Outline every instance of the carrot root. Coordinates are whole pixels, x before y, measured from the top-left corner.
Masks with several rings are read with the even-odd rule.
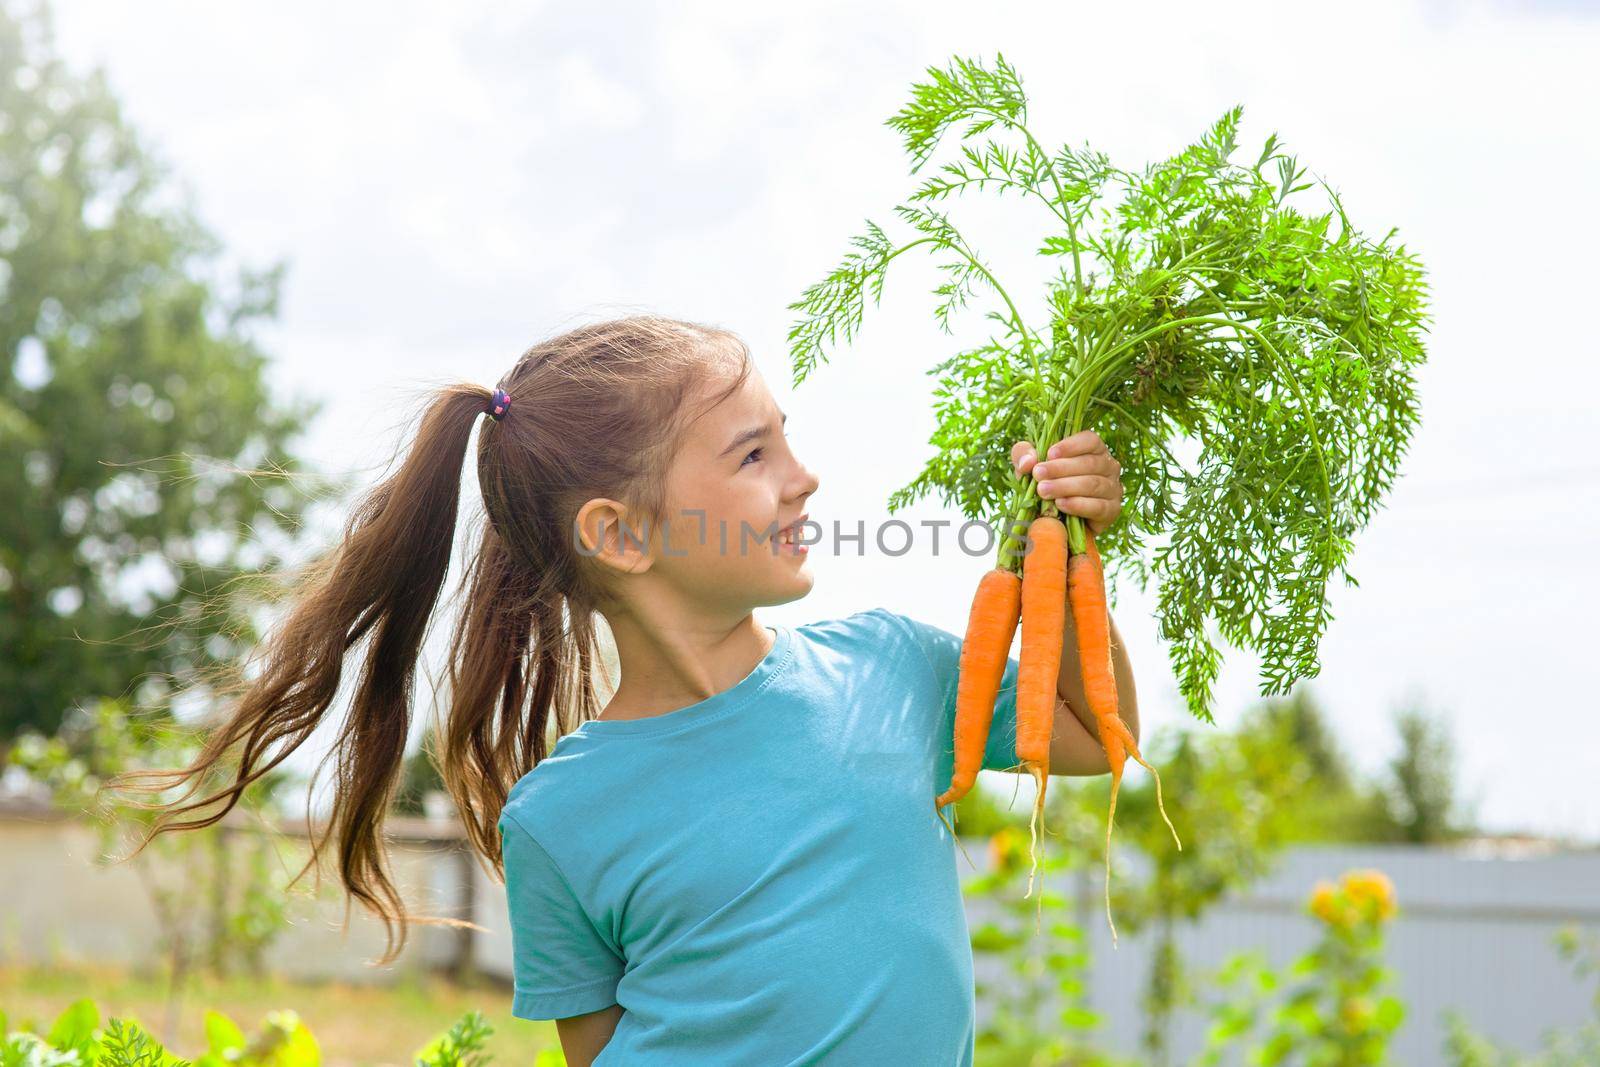
[[[1042,818],[1047,776],[1045,768],[1032,761],[1027,761],[1024,765],[1034,778],[1037,786],[1036,800],[1030,821],[1030,851],[1032,862],[1027,890],[1024,899],[1032,896],[1035,878],[1038,868],[1037,829],[1043,829]],[[1044,888],[1041,882],[1039,894],[1036,900],[1036,934],[1040,931],[1042,924],[1042,911]]]
[[[952,819],[946,819],[941,806],[936,805],[936,815],[945,826],[954,841],[971,868],[976,871],[977,867],[970,855],[966,851],[954,828]]]
[[[1118,938],[1112,915],[1110,892],[1111,870],[1111,837],[1121,777],[1119,773],[1113,777],[1106,828],[1105,843],[1105,866],[1104,895],[1106,915],[1112,938],[1114,949],[1118,944]]]
[[[1182,851],[1182,843],[1176,830],[1165,812],[1159,773],[1142,757],[1136,749],[1130,749],[1130,753],[1137,762],[1152,774],[1155,784],[1159,813],[1171,832],[1173,839],[1178,850]]]

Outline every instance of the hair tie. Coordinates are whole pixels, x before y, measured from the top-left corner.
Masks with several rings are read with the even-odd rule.
[[[503,390],[497,388],[485,409],[485,413],[489,414],[495,421],[499,421],[508,410],[511,399],[510,395]]]

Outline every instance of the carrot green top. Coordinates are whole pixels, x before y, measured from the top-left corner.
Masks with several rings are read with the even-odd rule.
[[[513,787],[501,819],[513,951],[514,1015],[532,1019],[562,1018],[620,1004],[625,1012],[597,1064],[868,1062],[970,1065],[975,1034],[972,959],[953,843],[931,802],[950,775],[960,637],[882,608],[796,627],[776,626],[773,649],[743,680],[704,701],[648,719],[585,722]],[[999,769],[1014,764],[1016,659],[1010,660],[997,704],[985,766]]]

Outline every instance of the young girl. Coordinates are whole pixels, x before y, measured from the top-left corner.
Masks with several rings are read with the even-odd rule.
[[[312,569],[304,595],[267,646],[265,669],[193,766],[168,778],[196,787],[227,753],[239,752],[228,787],[170,808],[169,815],[221,808],[167,829],[219,819],[246,786],[306,740],[331,705],[352,647],[367,642],[352,704],[330,755],[337,787],[323,841],[336,841],[341,883],[391,929],[390,959],[404,943],[407,915],[388,873],[379,838],[409,735],[413,669],[449,563],[464,455],[481,420],[475,463],[488,516],[465,579],[466,597],[453,636],[438,760],[473,845],[505,877],[514,956],[514,1015],[555,1021],[569,1064],[971,1064],[975,1045],[972,960],[953,842],[930,801],[950,782],[960,637],[883,607],[795,627],[759,623],[751,609],[795,601],[810,591],[808,502],[819,481],[788,448],[781,414],[740,340],[723,330],[642,315],[579,328],[529,349],[495,391],[460,384],[439,390],[401,467],[360,502],[335,553]],[[1027,441],[1012,451],[1016,471],[1099,534],[1120,512],[1119,466],[1092,431],[1058,443],[1041,463]],[[1109,772],[1086,710],[1069,612],[1051,761],[1054,774]],[[1008,662],[984,766],[1014,768],[1016,659]],[[599,615],[616,640],[622,680],[603,708],[596,697]],[[1112,626],[1122,715],[1139,732],[1131,668]]]

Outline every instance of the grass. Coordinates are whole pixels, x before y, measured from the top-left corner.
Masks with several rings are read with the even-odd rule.
[[[410,979],[387,986],[303,982],[275,979],[200,979],[191,984],[183,1000],[176,1033],[162,1033],[167,985],[162,976],[112,969],[0,966],[0,1009],[13,1029],[44,1031],[69,1003],[87,996],[97,1003],[103,1020],[113,1016],[138,1020],[180,1056],[191,1057],[204,1049],[203,1018],[207,1010],[215,1009],[231,1017],[247,1034],[254,1033],[267,1013],[285,1008],[297,1012],[320,1043],[324,1065],[339,1067],[412,1063],[412,1053],[471,1009],[481,1010],[495,1030],[486,1049],[500,1065],[532,1063],[540,1050],[560,1048],[553,1023],[514,1019],[510,1013],[510,991],[505,985],[486,981],[468,986],[434,978]]]

